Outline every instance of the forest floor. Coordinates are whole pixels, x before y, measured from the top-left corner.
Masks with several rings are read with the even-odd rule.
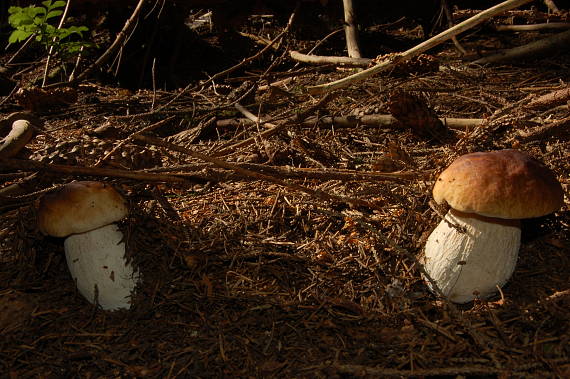
[[[5,186],[24,180],[32,193],[3,197],[0,213],[0,376],[12,378],[211,377],[501,377],[570,377],[570,177],[568,124],[541,133],[540,127],[570,116],[568,98],[531,110],[528,103],[542,95],[569,88],[570,62],[568,52],[506,64],[472,65],[473,56],[547,37],[551,32],[501,32],[479,27],[459,37],[468,59],[449,41],[427,52],[435,65],[380,74],[326,95],[310,95],[306,88],[348,76],[359,69],[332,65],[312,66],[289,59],[289,50],[308,51],[324,34],[312,40],[289,34],[277,46],[235,71],[206,83],[204,77],[186,79],[183,89],[123,89],[106,81],[86,80],[73,88],[4,97],[0,109],[3,116],[25,109],[31,110],[44,124],[19,158],[45,162],[36,175],[29,166],[0,173]],[[523,241],[514,275],[495,297],[456,306],[433,295],[422,278],[419,260],[428,235],[441,219],[429,205],[434,180],[455,158],[470,152],[513,148],[525,151],[554,170],[566,193],[564,208],[546,217],[522,221]],[[110,312],[90,304],[78,293],[68,270],[62,240],[41,235],[35,223],[39,192],[75,180],[99,180],[111,183],[127,197],[132,211],[121,227],[128,231],[129,255],[142,275],[130,309]],[[401,93],[412,94],[442,118],[475,120],[455,127],[451,122],[444,138],[394,122],[363,122],[378,115],[390,115],[390,102]],[[411,23],[384,25],[382,34],[403,44],[386,49],[381,36],[362,38],[381,53],[401,51],[422,41],[418,29]],[[345,56],[343,33],[336,33],[315,54]],[[18,76],[20,84],[37,82],[44,70],[40,62]],[[247,23],[242,30],[252,35],[266,36],[257,23]],[[264,122],[249,122],[235,105],[240,104]],[[232,52],[245,58],[262,49],[264,44]],[[269,40],[282,29],[268,30]],[[327,122],[326,116],[338,117],[340,122]]]

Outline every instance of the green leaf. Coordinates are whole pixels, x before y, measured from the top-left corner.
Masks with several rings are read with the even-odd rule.
[[[64,13],[63,12],[62,10],[53,10],[48,12],[45,18],[46,20],[51,18],[56,17]]]
[[[23,7],[14,6],[10,6],[8,9],[8,13],[11,14],[18,13],[22,12]]]
[[[42,17],[35,17],[33,20],[33,24],[40,26],[45,25],[45,19]]]
[[[27,7],[28,11],[32,16],[40,15],[45,16],[47,13],[47,9],[46,9],[42,7]]]
[[[57,28],[49,24],[44,24],[43,27],[44,25],[45,34],[47,34],[47,36],[51,38],[53,35],[54,37],[57,32]]]
[[[26,40],[29,36],[33,34],[33,33],[28,32],[21,30],[14,30],[9,37],[8,41],[10,44],[13,43],[20,42]]]
[[[57,0],[59,1],[55,1],[52,5],[51,8],[65,7],[66,3],[66,1],[61,0]]]
[[[88,27],[84,26],[71,26],[66,29],[74,33],[78,33],[80,34],[85,31],[88,31],[89,29]]]

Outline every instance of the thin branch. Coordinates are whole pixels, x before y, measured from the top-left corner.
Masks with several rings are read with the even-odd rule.
[[[136,22],[143,7],[149,0],[139,0],[139,1],[130,18],[126,22],[122,30],[118,34],[111,46],[90,66],[73,80],[72,83],[81,81],[85,79],[94,71],[102,66],[117,50],[123,46],[127,35],[131,33],[136,24]]]
[[[44,71],[41,88],[45,87],[46,82],[49,70],[49,66],[53,52],[54,48],[54,45],[52,44],[49,49]],[[62,16],[59,23],[57,27],[58,30],[62,28],[64,22],[67,16],[68,11],[70,7],[71,1],[72,0],[67,0]],[[57,37],[53,37],[52,42],[55,42],[57,39]]]
[[[252,56],[246,58],[239,63],[225,70],[214,75],[200,85],[204,87],[208,85],[219,78],[227,75],[233,72],[247,64],[255,60],[261,56],[267,51],[272,48],[274,44],[281,40],[289,31],[297,14],[298,5],[290,16],[287,24],[285,28],[272,40],[262,49],[258,52]],[[171,100],[165,104],[155,109],[154,112],[158,112],[167,107],[188,91],[193,85],[193,83],[189,84],[183,89]]]
[[[303,371],[328,370],[332,373],[353,375],[359,377],[408,377],[441,376],[474,375],[512,375],[516,373],[522,374],[527,368],[518,367],[509,369],[503,368],[491,367],[487,365],[464,365],[460,367],[445,367],[421,368],[409,370],[383,367],[373,367],[361,365],[341,364],[334,364],[332,365],[324,365],[305,367]]]
[[[377,127],[398,127],[399,123],[392,115],[386,114],[373,114],[360,116],[359,115],[341,116],[325,116],[323,117],[311,116],[300,123],[301,126],[311,128],[316,125],[327,126],[333,126],[336,128],[352,128],[360,126]],[[487,121],[483,119],[452,118],[439,118],[448,128],[460,130],[468,130],[482,125]],[[255,122],[246,118],[225,119],[217,121],[216,126],[219,128],[235,127],[254,124]]]
[[[183,147],[165,141],[159,138],[138,135],[134,138],[138,141],[167,148],[213,164],[222,168],[234,171],[240,174],[254,179],[261,180],[277,184],[295,191],[303,192],[325,201],[332,201],[338,203],[343,203],[358,206],[366,207],[372,209],[381,209],[378,205],[362,200],[354,198],[350,198],[331,194],[320,190],[316,190],[290,182],[288,182],[272,176],[243,168],[235,164],[216,158],[199,153]]]
[[[570,23],[564,22],[553,22],[551,23],[545,23],[525,25],[497,25],[493,28],[498,31],[514,32],[533,31],[557,30],[564,29],[570,29]]]
[[[400,54],[397,58],[391,59],[381,62],[375,66],[368,69],[336,81],[307,88],[310,94],[319,94],[324,92],[346,87],[357,81],[363,80],[375,74],[388,70],[401,61],[406,61],[442,43],[455,36],[480,24],[490,18],[503,12],[517,7],[532,1],[533,0],[508,0],[484,11],[462,22],[408,50]]]
[[[322,169],[273,166],[249,163],[231,163],[237,167],[257,172],[282,178],[297,179],[322,180],[322,181],[335,180],[346,182],[352,181],[365,182],[374,182],[387,181],[405,183],[411,181],[424,179],[427,180],[434,173],[431,171],[425,171],[417,172],[411,171],[391,172],[377,172],[335,169],[328,168]],[[214,172],[205,169],[212,168],[212,164],[202,163],[200,164],[191,164],[168,167],[161,167],[145,170],[145,172],[166,172],[175,173],[178,175],[184,175],[184,172],[190,172],[193,177],[198,177],[202,179],[220,181],[244,177],[241,175],[230,175],[222,173]]]
[[[555,136],[563,140],[567,139],[570,134],[570,117],[567,117],[536,128],[528,132],[523,131],[519,131],[519,135],[521,140],[525,142],[535,141],[539,140],[544,142],[546,138]]]
[[[221,149],[215,153],[215,156],[221,156],[229,154],[240,148],[250,145],[260,138],[266,138],[279,132],[289,126],[302,122],[306,117],[324,104],[331,100],[331,96],[327,94],[320,99],[317,103],[312,105],[297,115],[276,125],[270,129],[264,131],[252,137]]]
[[[156,181],[165,182],[186,183],[190,182],[187,179],[171,175],[158,174],[148,173],[140,171],[133,171],[118,169],[113,169],[64,165],[43,163],[31,160],[0,158],[0,166],[3,169],[10,169],[28,171],[44,171],[61,173],[71,175],[101,176],[112,177],[117,177],[145,181]]]
[[[294,60],[305,63],[314,64],[331,64],[352,66],[361,67],[368,67],[373,61],[373,59],[367,58],[363,58],[328,56],[321,56],[304,54],[297,51],[290,51],[290,57]]]

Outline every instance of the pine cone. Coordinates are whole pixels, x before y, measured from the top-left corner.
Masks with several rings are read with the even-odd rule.
[[[414,133],[419,136],[425,138],[433,138],[441,142],[445,141],[449,137],[449,132],[446,126],[440,121],[435,112],[427,104],[423,98],[404,91],[393,92],[388,103],[391,114],[404,126],[411,128]]]
[[[115,144],[111,141],[101,140],[97,138],[90,139],[75,139],[66,141],[62,141],[37,151],[31,155],[31,159],[47,163],[75,165],[85,165],[94,164],[100,159],[110,152],[114,148]],[[104,166],[113,166],[125,169],[142,169],[161,165],[161,157],[160,152],[153,148],[149,148],[127,143],[123,145],[111,155]]]

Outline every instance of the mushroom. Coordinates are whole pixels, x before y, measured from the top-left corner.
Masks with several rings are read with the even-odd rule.
[[[95,304],[99,304],[103,309],[112,310],[130,307],[130,298],[138,279],[138,273],[125,259],[125,246],[122,233],[114,223],[127,216],[128,210],[125,200],[113,187],[105,183],[90,181],[68,183],[58,190],[41,197],[38,213],[38,227],[42,233],[56,237],[67,237],[64,242],[67,264],[79,291],[86,299]]]
[[[563,190],[554,173],[541,163],[526,154],[516,150],[502,150],[498,151],[471,153],[460,157],[441,173],[433,188],[433,197],[438,204],[447,203],[451,208],[428,238],[422,260],[430,289],[435,292],[440,292],[452,302],[465,303],[477,298],[488,298],[509,280],[515,268],[521,239],[520,219],[539,217],[556,211],[563,205]]]

